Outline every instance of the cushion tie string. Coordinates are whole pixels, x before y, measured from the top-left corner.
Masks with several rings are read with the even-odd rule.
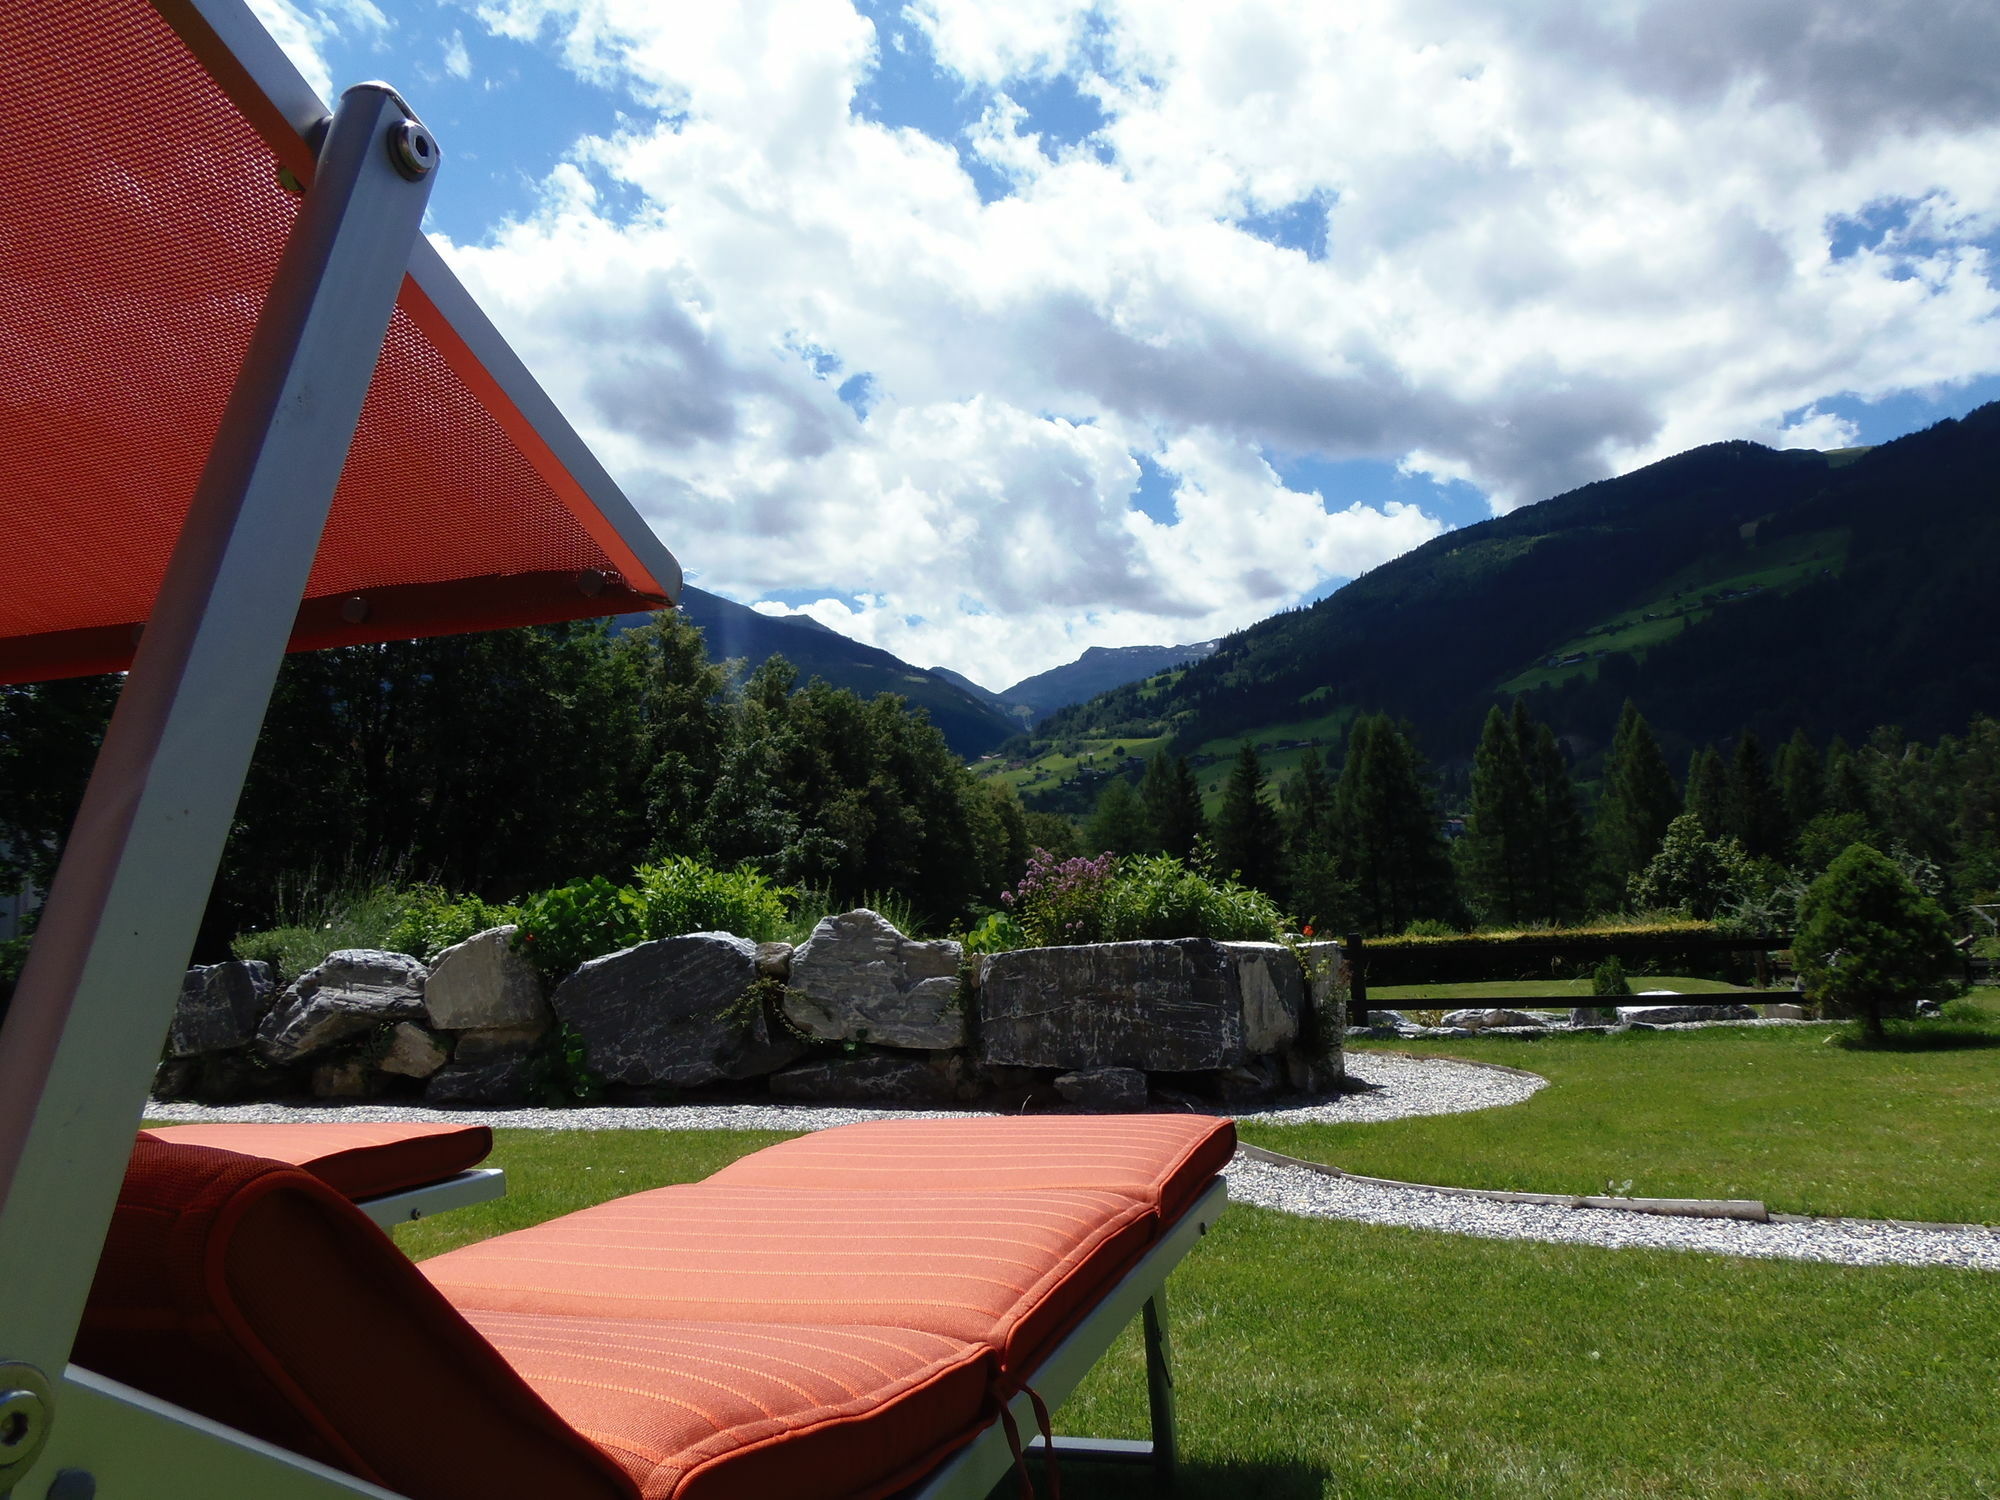
[[[1050,1411],[1043,1399],[1033,1388],[1024,1384],[1023,1391],[1030,1399],[1044,1443],[1045,1467],[1048,1482],[1049,1500],[1061,1500],[1061,1484],[1058,1458],[1055,1448]]]
[[[1033,1485],[1029,1475],[1017,1425],[1005,1400],[1000,1404],[1000,1415],[1003,1428],[1013,1459],[1013,1467],[1017,1477],[1021,1500],[1035,1500]]]

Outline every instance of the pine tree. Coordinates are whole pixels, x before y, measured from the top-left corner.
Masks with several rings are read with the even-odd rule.
[[[1354,886],[1340,865],[1335,820],[1335,785],[1325,772],[1317,751],[1308,747],[1285,795],[1287,866],[1287,901],[1299,919],[1323,932],[1349,931],[1354,917]]]
[[[1139,792],[1149,824],[1149,852],[1161,852],[1186,861],[1198,840],[1208,832],[1199,787],[1185,758],[1173,756],[1161,748],[1150,760]]]
[[[1692,754],[1686,781],[1685,811],[1695,814],[1706,837],[1712,839],[1721,835],[1725,824],[1728,788],[1727,773],[1718,751],[1711,745]]]
[[[1592,868],[1590,842],[1582,810],[1567,763],[1550,725],[1538,723],[1527,762],[1536,798],[1536,881],[1539,918],[1558,923],[1574,921],[1587,907]]]
[[[1603,865],[1615,888],[1622,892],[1630,877],[1646,867],[1658,849],[1668,825],[1680,810],[1680,795],[1660,749],[1634,702],[1626,700],[1605,766],[1602,794],[1597,807],[1594,835]]]
[[[1776,777],[1785,818],[1792,838],[1823,811],[1824,795],[1823,763],[1803,728],[1798,728],[1787,744],[1780,749],[1776,762]]]
[[[1350,734],[1348,751],[1335,792],[1336,846],[1341,870],[1354,882],[1356,919],[1368,933],[1399,932],[1419,918],[1452,918],[1458,914],[1453,876],[1435,802],[1425,779],[1423,764],[1406,731],[1384,714],[1358,718]]]
[[[1279,890],[1283,859],[1283,837],[1279,819],[1269,800],[1264,773],[1253,745],[1244,743],[1225,788],[1223,801],[1215,824],[1214,838],[1219,869],[1225,874],[1233,873],[1243,883],[1268,892]]]
[[[1489,922],[1514,923],[1533,920],[1537,914],[1538,810],[1533,781],[1517,728],[1496,705],[1489,710],[1473,762],[1471,799],[1461,857],[1466,874],[1469,899],[1481,917]]]
[[[1152,842],[1151,827],[1143,804],[1129,782],[1121,776],[1111,778],[1101,791],[1085,832],[1086,843],[1097,851],[1129,855],[1147,853]]]
[[[1836,735],[1829,743],[1825,757],[1824,788],[1824,811],[1836,814],[1852,814],[1872,821],[1872,807],[1866,780],[1857,757],[1842,737]]]
[[[1738,740],[1727,773],[1723,823],[1724,831],[1737,839],[1752,858],[1781,858],[1788,843],[1783,804],[1758,736],[1746,729]]]
[[[1942,988],[1955,965],[1951,930],[1944,912],[1918,889],[1898,865],[1865,843],[1857,843],[1842,853],[1801,898],[1794,953],[1809,994],[1835,1008],[1858,1014],[1871,1038],[1882,1038],[1884,1016],[1905,1008],[1924,993]]]

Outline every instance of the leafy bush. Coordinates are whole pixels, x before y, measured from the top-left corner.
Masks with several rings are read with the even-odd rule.
[[[383,945],[391,951],[410,954],[429,965],[445,950],[487,930],[515,922],[517,914],[515,907],[491,904],[474,895],[455,896],[437,886],[421,886],[408,890],[402,912],[387,934]]]
[[[280,986],[292,982],[324,960],[330,953],[345,949],[387,949],[398,952],[393,939],[413,896],[409,890],[386,882],[342,893],[310,894],[293,908],[294,921],[264,931],[241,934],[230,945],[235,958],[269,963]]]
[[[1025,932],[1011,916],[1000,912],[990,913],[965,936],[962,947],[969,954],[991,954],[1012,951],[1029,946]]]
[[[1602,997],[1628,996],[1632,993],[1625,968],[1619,957],[1613,954],[1597,965],[1592,974],[1592,995]]]
[[[1435,918],[1420,918],[1408,924],[1401,936],[1412,938],[1452,938],[1460,935],[1459,929],[1451,924]]]
[[[1045,849],[1035,848],[1015,889],[1003,892],[1001,899],[1032,946],[1066,946],[1111,940],[1111,895],[1117,867],[1117,856],[1107,853],[1092,859],[1078,857],[1059,861]]]
[[[802,894],[793,889],[773,886],[766,877],[747,864],[721,871],[682,855],[636,869],[637,897],[648,938],[661,938],[685,933],[723,931],[761,941],[777,940],[790,923],[790,903]]]
[[[589,1066],[586,1046],[581,1035],[565,1023],[559,1023],[544,1038],[529,1060],[528,1087],[530,1095],[553,1109],[592,1102],[603,1095],[605,1079]]]
[[[631,946],[646,939],[643,905],[635,892],[615,885],[598,875],[534,894],[521,902],[514,945],[552,982],[562,979],[585,961]]]
[[[1794,942],[1796,964],[1810,996],[1831,1007],[1858,1016],[1868,1037],[1881,1039],[1885,1015],[1904,1010],[1924,995],[1948,992],[1956,957],[1949,921],[1937,903],[1921,892],[1899,865],[1865,843],[1850,846],[1807,891],[1800,904],[1800,926]]]
[[[1045,850],[1036,849],[1018,886],[1001,897],[1029,946],[1062,946],[1099,942],[1204,937],[1219,940],[1278,940],[1284,929],[1283,915],[1266,895],[1233,881],[1217,879],[1168,855],[1119,859],[1113,854],[1059,861]]]
[[[1733,838],[1708,839],[1696,814],[1682,814],[1670,823],[1660,849],[1646,869],[1629,881],[1630,901],[1637,907],[1679,909],[1698,919],[1711,919],[1721,910],[1739,905],[1756,890],[1755,874],[1741,844]]]
[[[1170,855],[1126,859],[1117,866],[1112,885],[1109,923],[1113,941],[1199,937],[1223,941],[1276,941],[1284,934],[1284,916],[1271,899],[1258,890],[1227,880],[1218,880],[1189,868]]]

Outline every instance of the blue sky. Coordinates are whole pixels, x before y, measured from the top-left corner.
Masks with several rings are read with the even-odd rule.
[[[1816,448],[1879,442],[1999,397],[1996,22],[1977,8],[1771,0],[1752,21],[1722,0],[1639,1],[1617,27],[1551,3],[1501,7],[1449,0],[1337,16],[1302,0],[1242,4],[757,0],[719,9],[631,0],[422,1],[391,13],[366,0],[259,0],[258,10],[316,81],[388,77],[433,124],[447,152],[428,227],[698,582],[776,612],[796,610],[912,659],[1000,686],[1096,646],[1205,638],[1313,597],[1437,533],[1703,442],[1736,437]],[[1852,74],[1856,36],[1873,48],[1865,77]]]

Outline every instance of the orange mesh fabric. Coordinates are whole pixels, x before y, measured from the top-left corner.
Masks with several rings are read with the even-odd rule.
[[[698,1183],[651,1190],[438,1256],[420,1269],[464,1312],[513,1312],[610,1319],[898,1327],[994,1348],[1009,1374],[1023,1373],[1146,1248],[1154,1221],[1150,1207],[1114,1193],[1071,1190],[1000,1192],[799,1192]]]
[[[563,1418],[617,1461],[649,1500],[761,1500],[784,1496],[875,1496],[899,1490],[972,1435],[983,1421],[993,1359],[987,1349],[904,1328],[671,1323],[475,1312],[467,1318]]]
[[[272,118],[253,123],[232,98],[147,0],[0,0],[0,535],[0,681],[114,669],[130,660],[133,624],[146,620],[299,201],[278,182],[278,155],[307,175],[311,160]],[[414,285],[406,281],[312,573],[295,647],[598,614],[645,606],[659,591],[620,544],[608,543],[594,508],[506,399],[487,387],[466,350]],[[340,620],[337,601],[357,593],[379,605],[360,626]],[[72,151],[55,144],[66,122],[89,122],[89,147]],[[585,599],[574,584],[585,568],[615,575],[605,592]],[[177,24],[206,36],[190,6],[168,2]]]
[[[170,1144],[208,1147],[301,1167],[350,1199],[368,1198],[440,1182],[478,1165],[492,1150],[490,1127],[403,1123],[220,1123],[155,1128],[141,1135]]]
[[[434,1290],[380,1230],[329,1187],[303,1171],[239,1154],[141,1139],[135,1147],[73,1354],[76,1363],[417,1500],[486,1500],[515,1493],[615,1500],[636,1493],[625,1472],[567,1426]]]
[[[974,1184],[984,1191],[1086,1188],[1122,1194],[1148,1204],[1168,1223],[1187,1209],[1234,1154],[1236,1136],[1230,1121],[1191,1115],[1134,1115],[1109,1117],[969,1118],[947,1122],[888,1120],[846,1126],[797,1137],[738,1160],[709,1179],[710,1183],[798,1190],[835,1188],[856,1192],[954,1191]]]

